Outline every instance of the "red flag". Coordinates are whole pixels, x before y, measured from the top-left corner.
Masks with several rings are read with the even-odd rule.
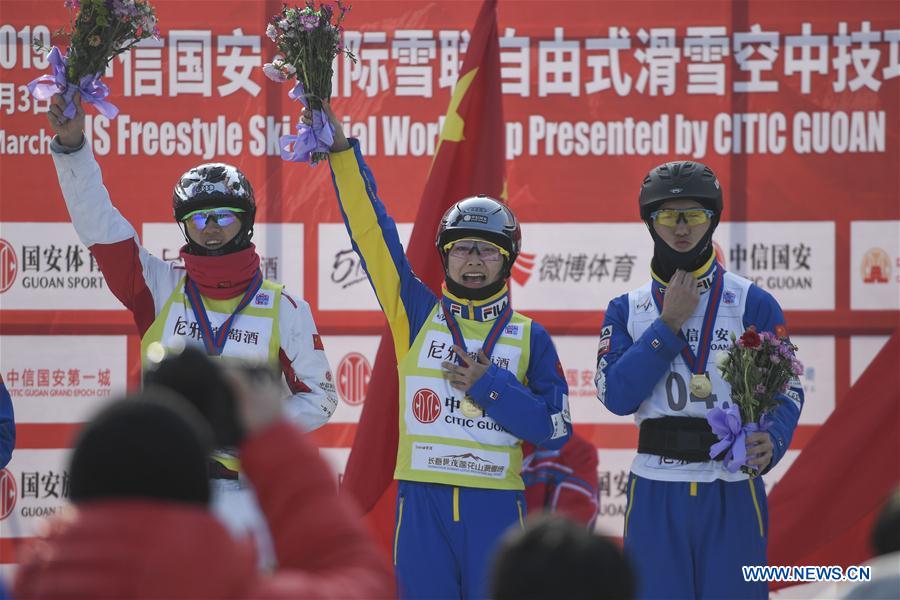
[[[480,11],[443,125],[439,144],[420,202],[420,206],[407,249],[407,255],[417,276],[438,295],[444,278],[443,265],[433,243],[442,214],[455,202],[465,197],[481,193],[500,199],[504,183],[505,135],[502,111],[499,50],[497,31],[496,0],[485,0]],[[393,498],[382,498],[393,478],[398,440],[398,386],[396,361],[391,334],[387,331],[383,334],[368,387],[368,391],[342,484],[342,490],[353,497],[365,512],[370,512],[380,500],[378,514],[393,515]],[[371,524],[378,532],[390,538],[391,518]]]
[[[767,562],[772,565],[839,565],[843,567],[860,564],[872,556],[869,540],[871,527],[884,501],[900,480],[900,380],[897,367],[900,362],[900,333],[896,332],[810,441],[769,496],[770,525]],[[783,582],[772,586],[776,588],[795,584]]]

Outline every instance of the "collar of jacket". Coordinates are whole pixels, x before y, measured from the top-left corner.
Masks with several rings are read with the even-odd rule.
[[[716,276],[721,273],[721,269],[717,262],[715,252],[710,259],[701,267],[690,274],[697,280],[698,289],[699,287],[701,294],[707,293],[711,288]],[[651,268],[651,273],[653,280],[653,286],[660,289],[664,293],[669,282],[662,280]]]
[[[499,292],[483,300],[469,300],[454,296],[443,284],[442,289],[442,302],[452,316],[478,321],[492,321],[499,317],[503,310],[510,301],[508,286],[504,285]]]

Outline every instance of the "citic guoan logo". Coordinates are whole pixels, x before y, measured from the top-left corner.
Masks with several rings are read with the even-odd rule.
[[[535,265],[536,254],[520,253],[511,270],[511,277],[519,286],[524,286],[531,276]]]
[[[370,363],[364,355],[356,352],[352,352],[344,356],[337,367],[337,388],[340,398],[349,405],[359,405],[364,402],[371,373]]]
[[[13,284],[16,278],[18,268],[17,259],[13,246],[5,240],[0,239],[0,293],[7,291]]]
[[[887,253],[882,248],[872,248],[867,251],[863,257],[861,267],[861,271],[863,282],[871,284],[888,283],[891,279],[891,260]]]
[[[16,504],[17,492],[15,477],[10,471],[3,469],[0,472],[0,520],[6,519],[12,512]]]
[[[438,395],[430,389],[425,388],[419,390],[414,394],[412,402],[412,411],[415,418],[420,422],[424,424],[432,423],[437,420],[441,412],[441,404]]]

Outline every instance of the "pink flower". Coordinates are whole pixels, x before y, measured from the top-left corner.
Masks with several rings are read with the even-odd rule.
[[[754,390],[756,394],[762,395],[766,393],[766,386],[762,383],[761,383],[756,386]]]
[[[802,363],[795,359],[791,359],[791,371],[795,376],[799,376],[803,373],[804,369]]]
[[[64,5],[65,8],[74,9],[78,9],[80,8],[80,4],[79,0],[65,0]]]
[[[288,77],[280,68],[273,63],[264,63],[263,68],[264,74],[270,79],[279,83],[287,81]]]

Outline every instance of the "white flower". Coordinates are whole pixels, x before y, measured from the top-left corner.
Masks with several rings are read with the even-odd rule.
[[[290,28],[290,23],[285,19],[281,19],[278,24],[281,29],[286,30]]]
[[[720,370],[724,370],[726,367],[730,359],[729,353],[725,351],[718,351],[715,357],[715,362],[717,366]]]
[[[296,68],[292,64],[288,63],[282,63],[281,68],[282,72],[288,77],[290,77],[296,74]]]
[[[277,30],[274,25],[270,23],[267,27],[266,30],[266,34],[271,40],[275,41],[277,36]]]

